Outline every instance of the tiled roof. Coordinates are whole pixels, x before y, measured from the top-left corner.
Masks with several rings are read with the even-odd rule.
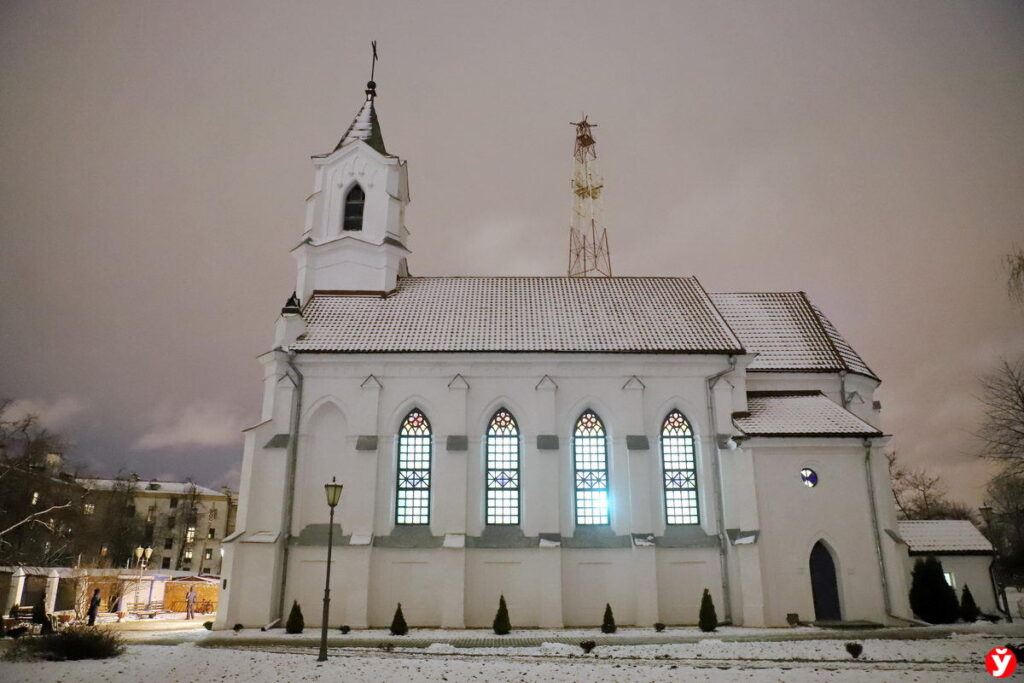
[[[845,370],[877,379],[877,377],[819,309],[811,303],[803,292],[765,292],[761,293],[719,293],[710,295],[713,301],[748,351],[760,354],[747,368],[753,371],[792,371],[835,372]]]
[[[614,277],[610,278],[527,277],[400,277],[396,290],[388,296],[315,293],[302,312],[307,324],[306,334],[290,347],[303,352],[545,352],[670,353],[743,353],[742,346],[695,278]]]
[[[899,535],[906,541],[912,553],[993,553],[993,546],[969,520],[904,520],[898,522]]]
[[[738,414],[732,419],[737,428],[749,436],[784,437],[872,437],[881,436],[881,432],[848,411],[819,392],[748,392],[748,414]]]

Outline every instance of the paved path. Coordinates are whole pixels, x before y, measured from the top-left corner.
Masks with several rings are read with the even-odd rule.
[[[901,628],[802,630],[779,629],[777,633],[738,634],[694,633],[660,634],[654,631],[605,635],[596,630],[593,635],[581,636],[577,634],[565,636],[547,633],[542,636],[531,636],[528,630],[514,632],[507,636],[498,636],[486,632],[470,635],[459,634],[452,637],[417,637],[414,632],[407,636],[388,636],[366,637],[359,634],[341,635],[337,631],[329,632],[327,645],[331,648],[377,648],[384,646],[407,648],[425,648],[435,643],[446,644],[459,648],[538,647],[544,643],[562,643],[576,645],[585,640],[592,640],[598,645],[653,645],[683,643],[694,643],[710,638],[730,642],[814,640],[864,640],[873,639],[906,640],[945,638],[952,633],[965,631],[954,626],[947,628]],[[246,637],[244,631],[240,634],[217,632],[195,643],[204,647],[319,647],[319,632],[314,629],[307,629],[306,633],[296,636],[274,636]],[[1000,638],[1004,634],[983,634]],[[1023,630],[1012,637],[1024,636]]]

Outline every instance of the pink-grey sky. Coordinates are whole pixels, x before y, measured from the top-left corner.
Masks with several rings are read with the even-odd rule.
[[[1003,358],[1024,354],[1024,313],[1006,300],[1001,257],[1024,239],[1024,6],[1017,2],[868,1],[830,2],[443,2],[60,2],[11,0],[0,5],[0,395],[23,400],[18,409],[39,411],[76,443],[72,455],[100,474],[132,469],[144,476],[193,476],[204,484],[237,483],[242,428],[257,419],[262,385],[255,356],[268,348],[276,315],[295,282],[290,249],[298,240],[312,177],[309,156],[331,150],[360,105],[369,64],[369,40],[379,41],[378,110],[387,147],[409,161],[412,204],[408,212],[414,274],[564,274],[573,136],[569,123],[585,110],[596,123],[614,271],[626,275],[697,275],[710,291],[805,290],[881,376],[884,423],[905,459],[943,474],[959,497],[978,504],[988,467],[977,459],[978,378]]]

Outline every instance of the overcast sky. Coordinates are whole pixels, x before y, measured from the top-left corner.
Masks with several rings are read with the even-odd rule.
[[[262,375],[254,357],[269,348],[275,317],[295,284],[290,248],[298,242],[312,178],[310,155],[331,151],[363,100],[371,39],[378,40],[378,111],[387,148],[409,162],[412,203],[408,212],[414,274],[565,274],[573,121],[585,110],[595,122],[613,269],[621,275],[697,275],[710,291],[805,290],[881,377],[884,424],[902,456],[942,474],[965,501],[980,503],[987,468],[977,458],[978,376],[1024,350],[1024,314],[1006,298],[1001,257],[1024,239],[1024,7],[1018,2],[963,1],[505,3],[273,2],[58,2],[6,0],[0,10],[0,395],[16,399],[73,439],[72,456],[100,475],[133,470],[145,477],[194,477],[203,484],[238,483],[242,428],[258,420]]]

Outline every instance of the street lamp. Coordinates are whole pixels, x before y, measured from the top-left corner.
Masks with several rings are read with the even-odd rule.
[[[329,521],[327,559],[325,587],[323,602],[323,611],[321,633],[321,640],[318,661],[327,661],[327,637],[330,597],[330,573],[332,557],[333,537],[333,524],[335,508],[339,503],[343,488],[342,484],[336,483],[336,478],[332,476],[332,482],[325,484],[326,499],[330,509]]]
[[[152,547],[143,548],[140,544],[134,551],[134,555],[136,559],[138,578],[136,584],[136,598],[135,602],[137,608],[139,601],[139,591],[141,586],[143,570],[147,565],[153,551]]]

